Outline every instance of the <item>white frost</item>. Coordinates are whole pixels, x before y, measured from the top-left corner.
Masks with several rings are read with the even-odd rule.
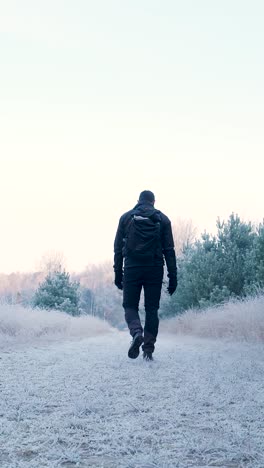
[[[165,320],[162,324],[162,330],[172,333],[213,338],[228,338],[234,340],[250,341],[254,342],[259,341],[264,341],[264,295],[260,297],[252,298],[243,301],[229,302],[223,306],[213,307],[209,308],[202,312],[193,310],[188,311],[182,315],[171,319]]]
[[[68,467],[140,468],[209,467],[236,468],[241,467],[264,468],[264,424],[263,420],[264,398],[263,386],[264,368],[264,344],[258,343],[195,338],[161,333],[158,339],[154,363],[144,363],[141,355],[135,361],[127,359],[127,350],[130,339],[127,333],[117,331],[85,339],[83,330],[79,328],[81,340],[69,340],[68,332],[60,332],[60,341],[47,343],[37,342],[36,334],[27,346],[10,346],[2,347],[0,363],[0,468],[44,468]]]
[[[110,325],[95,317],[87,316],[74,317],[62,312],[31,309],[27,309],[20,306],[16,306],[0,305],[0,349],[12,344],[17,346],[18,344],[25,343],[29,344],[35,342],[48,342],[56,340],[61,340],[77,338],[84,338],[97,335],[111,331]]]

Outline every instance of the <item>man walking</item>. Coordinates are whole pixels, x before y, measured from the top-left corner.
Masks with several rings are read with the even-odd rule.
[[[143,351],[143,359],[148,360],[153,360],[154,345],[157,337],[159,324],[158,312],[163,278],[164,258],[167,266],[169,281],[168,292],[171,296],[175,292],[177,285],[177,271],[173,237],[169,218],[154,207],[155,201],[154,194],[150,191],[146,190],[141,192],[136,206],[131,210],[123,214],[120,218],[114,244],[114,261],[115,285],[123,291],[123,305],[125,312],[125,318],[131,335],[133,339],[128,352],[128,356],[133,359],[138,357],[141,344]],[[145,317],[144,336],[139,314],[139,303],[142,286],[144,290],[145,310]]]

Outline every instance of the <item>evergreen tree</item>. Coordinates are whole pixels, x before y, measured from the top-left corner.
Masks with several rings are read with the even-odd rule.
[[[257,286],[263,288],[264,284],[264,228],[262,224],[256,232],[251,223],[244,222],[236,215],[232,214],[226,222],[217,221],[217,233],[215,237],[204,232],[201,239],[185,249],[183,256],[178,262],[178,286],[176,294],[167,302],[161,311],[162,316],[173,315],[190,308],[199,308],[222,303],[231,298],[245,297],[248,293],[252,293]]]
[[[37,307],[50,310],[51,309],[62,311],[74,316],[80,315],[79,304],[79,282],[71,282],[69,273],[62,271],[56,271],[48,274],[43,283],[39,287],[35,294],[33,303],[35,307]]]
[[[253,253],[254,251],[254,262],[255,270],[254,268],[255,276],[255,283],[258,287],[263,289],[264,287],[264,222],[258,226],[257,233],[257,235],[255,239],[254,248]]]

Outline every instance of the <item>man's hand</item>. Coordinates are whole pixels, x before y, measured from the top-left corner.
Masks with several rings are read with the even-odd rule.
[[[115,272],[115,279],[114,283],[118,289],[122,290],[123,288],[123,273],[122,271],[120,272]]]
[[[115,279],[115,284],[118,289],[123,290],[123,283],[121,282],[117,282]]]
[[[169,280],[169,284],[167,290],[170,296],[172,296],[176,290],[177,286],[177,278],[170,278]]]

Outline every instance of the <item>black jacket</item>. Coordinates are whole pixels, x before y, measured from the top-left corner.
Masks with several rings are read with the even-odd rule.
[[[120,218],[114,244],[114,271],[120,274],[123,268],[123,260],[125,267],[146,266],[156,266],[163,265],[165,257],[169,278],[177,278],[177,273],[176,258],[175,254],[173,236],[172,234],[171,223],[168,217],[160,211],[154,208],[153,204],[146,202],[142,203],[139,203],[131,210],[123,214]],[[154,259],[150,263],[145,261],[135,260],[134,258],[128,257],[123,258],[123,250],[125,239],[127,235],[132,216],[134,214],[147,217],[150,217],[160,222],[160,245],[157,249]]]

